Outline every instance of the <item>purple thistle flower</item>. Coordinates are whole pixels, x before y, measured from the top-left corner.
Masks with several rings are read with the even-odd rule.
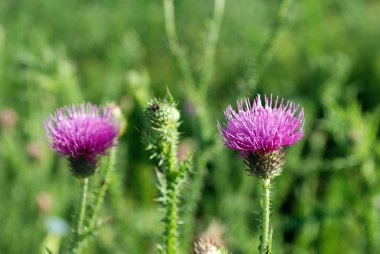
[[[51,149],[64,156],[68,157],[73,170],[76,175],[87,177],[95,171],[97,162],[100,155],[105,155],[107,151],[114,143],[115,138],[119,135],[119,123],[108,108],[100,109],[95,105],[89,103],[78,106],[73,105],[58,109],[53,117],[51,114],[45,122],[45,127],[47,138]],[[88,166],[91,172],[88,172]]]
[[[266,95],[264,108],[259,94],[253,102],[252,106],[247,98],[244,100],[245,108],[243,108],[243,100],[238,102],[238,113],[229,105],[224,113],[227,123],[223,128],[218,122],[218,128],[223,137],[226,146],[231,149],[238,150],[243,157],[245,154],[254,152],[267,153],[273,151],[279,151],[282,147],[292,145],[298,142],[304,135],[303,125],[304,121],[304,115],[303,108],[296,116],[299,106],[289,100],[284,104],[283,98],[278,106],[278,96],[273,104],[272,95],[270,101]]]
[[[290,146],[298,142],[304,135],[303,124],[304,126],[304,113],[303,108],[299,111],[299,106],[289,99],[285,104],[283,99],[279,100],[278,96],[273,103],[272,96],[269,98],[265,96],[265,103],[263,107],[260,94],[254,100],[252,106],[247,98],[237,102],[238,110],[237,112],[229,105],[224,113],[227,122],[223,128],[218,121],[217,127],[223,138],[225,144],[228,148],[239,151],[241,157],[245,158],[246,162],[249,166],[253,165],[257,166],[258,158],[266,157],[262,163],[268,163],[268,159],[273,163],[277,163],[276,167],[282,167],[283,163],[283,156],[281,153],[282,147]]]

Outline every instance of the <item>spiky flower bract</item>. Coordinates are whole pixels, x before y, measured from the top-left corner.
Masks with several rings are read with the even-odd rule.
[[[280,173],[282,168],[283,162],[282,148],[296,144],[304,135],[303,125],[304,123],[304,112],[302,107],[299,111],[300,106],[289,100],[285,103],[283,99],[279,100],[278,96],[274,101],[272,97],[264,96],[264,106],[262,102],[260,95],[258,95],[251,104],[247,98],[237,102],[238,111],[234,110],[230,104],[224,113],[227,122],[223,128],[219,122],[217,125],[225,144],[230,149],[237,150],[248,166],[251,173],[261,178],[272,178]]]
[[[119,135],[119,123],[108,108],[100,108],[89,103],[83,104],[79,105],[73,105],[59,108],[54,115],[50,115],[45,122],[46,135],[51,149],[68,158],[72,169],[75,176],[80,177],[87,177],[91,175],[95,172],[98,160],[100,155],[105,155],[107,151],[114,143],[115,138]]]
[[[176,105],[171,96],[166,97],[168,98],[162,99],[154,99],[149,102],[145,110],[145,114],[150,124],[153,128],[158,129],[173,128],[178,127],[180,116],[180,112],[176,109]]]

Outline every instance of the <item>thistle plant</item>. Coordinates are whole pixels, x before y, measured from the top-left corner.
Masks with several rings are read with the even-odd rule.
[[[50,148],[68,159],[70,168],[74,176],[79,179],[81,183],[80,208],[73,231],[73,235],[70,248],[70,253],[81,253],[87,235],[94,231],[95,223],[104,195],[104,191],[100,190],[97,195],[95,208],[90,215],[87,211],[88,185],[89,179],[96,171],[102,156],[106,155],[108,150],[115,145],[116,139],[119,133],[119,122],[108,108],[101,109],[94,105],[89,103],[78,106],[73,105],[58,109],[54,115],[49,116],[45,123],[45,129]],[[111,155],[115,156],[112,151]]]
[[[237,113],[231,106],[228,106],[224,113],[227,123],[223,126],[218,122],[217,126],[226,146],[231,149],[238,151],[244,162],[247,165],[249,174],[257,177],[262,180],[263,188],[262,198],[261,229],[259,253],[271,253],[272,234],[273,230],[270,224],[270,183],[273,178],[281,174],[285,162],[284,147],[290,146],[298,142],[304,135],[303,125],[304,123],[304,112],[302,107],[299,111],[299,105],[289,100],[285,103],[282,98],[280,102],[278,96],[273,104],[272,95],[269,99],[266,95],[264,107],[259,94],[251,105],[248,99],[242,100],[238,102],[238,109]]]
[[[158,180],[158,188],[161,194],[158,199],[162,204],[164,214],[163,223],[164,221],[163,243],[159,247],[160,253],[173,254],[178,253],[179,218],[179,208],[181,193],[181,188],[184,182],[187,180],[190,169],[190,159],[185,159],[182,163],[178,163],[177,150],[179,135],[178,131],[180,115],[170,94],[164,100],[156,99],[149,102],[145,110],[145,114],[152,130],[151,136],[147,139],[147,149],[151,151],[151,159],[156,159],[158,166],[157,176]]]

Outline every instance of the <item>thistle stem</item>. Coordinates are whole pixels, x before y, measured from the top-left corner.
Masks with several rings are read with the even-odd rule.
[[[165,222],[165,236],[164,243],[166,247],[166,254],[176,254],[178,247],[178,239],[177,241],[178,231],[178,203],[177,186],[176,182],[168,183],[168,200],[166,209]]]
[[[177,61],[181,72],[185,79],[185,84],[187,88],[190,92],[195,94],[196,88],[189,62],[185,53],[183,49],[180,45],[178,41],[177,33],[176,32],[174,8],[173,0],[163,0],[164,5],[165,27],[169,43],[170,50],[171,50]]]
[[[114,167],[116,156],[117,147],[113,147],[110,151],[108,162],[109,163],[105,166],[104,175],[95,199],[95,206],[93,210],[93,212],[90,219],[89,226],[90,231],[94,231],[95,230],[97,225],[96,225],[102,205],[104,201],[104,199],[109,183],[111,179],[112,173]]]
[[[81,248],[83,228],[85,217],[87,204],[88,188],[88,178],[84,178],[81,182],[81,192],[80,209],[79,216],[77,221],[73,239],[72,244],[70,249],[70,253],[78,254],[81,253]]]
[[[215,0],[214,7],[214,15],[210,25],[210,29],[209,31],[204,54],[202,74],[199,87],[200,87],[200,94],[203,100],[206,99],[208,87],[213,73],[214,61],[215,57],[216,45],[218,41],[220,29],[223,17],[224,12],[225,0]]]
[[[86,210],[87,204],[88,186],[88,178],[84,178],[82,182],[81,199],[80,217],[79,218],[77,230],[77,234],[79,235],[82,233]]]
[[[254,91],[257,85],[260,84],[264,73],[272,57],[274,50],[276,41],[286,24],[286,17],[290,7],[292,0],[282,0],[277,9],[274,24],[262,46],[258,54],[255,66],[255,72],[249,71],[249,78],[246,85],[241,92],[241,94],[246,94]]]
[[[175,129],[169,132],[170,138],[168,144],[168,150],[166,155],[168,170],[166,173],[167,187],[166,191],[167,193],[167,200],[165,205],[166,207],[165,222],[164,245],[166,248],[166,254],[176,254],[178,250],[178,198],[179,194],[178,185],[178,162],[176,154],[177,150],[178,137],[177,130]]]
[[[269,241],[270,215],[270,179],[264,179],[263,182],[262,204],[262,219],[260,244],[259,249],[259,253],[262,254],[270,252],[268,243]]]
[[[257,58],[258,60],[258,68],[261,68],[259,75],[260,79],[271,58],[274,48],[274,44],[285,24],[287,14],[292,0],[282,0],[277,10],[274,26],[271,30],[268,37],[267,38],[262,47]]]

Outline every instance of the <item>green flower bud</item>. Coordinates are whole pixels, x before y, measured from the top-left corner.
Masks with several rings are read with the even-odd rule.
[[[174,103],[170,99],[163,99],[165,100],[154,99],[149,103],[145,110],[146,117],[153,128],[160,129],[167,127],[173,126],[177,126],[180,118],[180,113],[176,108]]]

